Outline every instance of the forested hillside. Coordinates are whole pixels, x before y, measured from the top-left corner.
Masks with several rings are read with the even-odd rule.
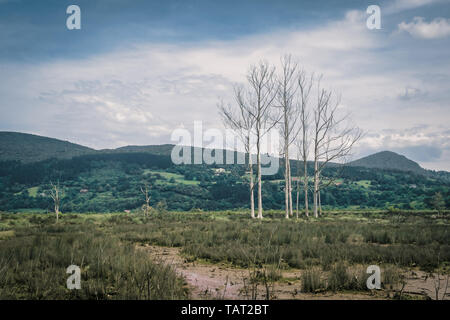
[[[105,153],[79,156],[72,159],[50,159],[34,163],[22,163],[18,161],[5,161],[0,163],[0,210],[16,210],[26,208],[37,208],[41,210],[52,210],[52,201],[49,196],[50,182],[59,183],[65,192],[60,206],[63,212],[103,212],[139,209],[145,201],[139,187],[147,183],[150,188],[150,205],[173,210],[189,210],[193,209],[212,210],[247,208],[249,195],[247,171],[243,165],[216,166],[196,165],[173,165],[169,156],[135,152],[131,153],[117,153]],[[450,204],[450,184],[441,179],[427,177],[410,172],[352,167],[329,167],[324,172],[324,179],[336,178],[332,184],[321,192],[323,207],[328,208],[382,208],[395,207],[405,209],[422,209],[431,208],[431,197],[438,192],[442,194],[448,208]],[[264,177],[263,200],[265,208],[278,210],[284,206],[282,162],[278,174]],[[294,175],[294,193],[296,185],[297,161],[291,161]],[[300,209],[303,201],[303,195],[300,191]]]
[[[150,205],[175,210],[217,210],[247,208],[249,196],[248,186],[249,178],[245,165],[174,165],[170,157],[173,145],[141,146],[128,146],[110,150],[96,150],[60,140],[20,133],[0,132],[0,210],[15,210],[27,208],[52,211],[52,202],[49,191],[51,183],[59,183],[64,192],[61,206],[62,212],[107,212],[139,209],[144,202],[140,187],[146,184],[150,187]],[[343,168],[332,163],[323,171],[323,179],[330,181],[330,185],[320,192],[323,208],[382,208],[395,207],[405,209],[426,209],[432,207],[431,199],[438,191],[442,196],[446,205],[450,206],[448,172],[432,172],[423,169],[413,161],[391,152],[384,152],[358,160]],[[281,209],[284,205],[284,164],[281,158],[278,174],[263,177],[263,201],[266,209]],[[297,177],[303,175],[303,167],[298,161],[291,160],[294,194],[297,189]],[[304,193],[299,193],[300,210],[304,201]],[[312,163],[309,163],[309,176],[313,176]]]
[[[51,138],[30,134],[14,132],[0,132],[0,161],[14,160],[21,161],[26,163],[44,160],[51,158],[68,159],[77,156],[95,152],[95,150],[87,147],[69,142]]]

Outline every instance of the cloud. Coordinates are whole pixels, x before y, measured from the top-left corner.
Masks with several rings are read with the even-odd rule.
[[[386,6],[384,11],[382,12],[391,13],[395,13],[400,12],[406,10],[414,9],[429,5],[438,3],[444,1],[442,0],[391,0]]]
[[[58,59],[35,64],[2,64],[0,76],[0,128],[35,133],[68,140],[97,148],[110,148],[131,144],[170,143],[170,132],[181,125],[190,128],[195,120],[202,120],[204,128],[222,128],[216,106],[220,96],[226,102],[233,102],[232,83],[245,81],[245,72],[249,65],[263,58],[277,64],[281,54],[292,53],[308,71],[324,75],[324,84],[343,94],[342,102],[346,110],[352,113],[354,122],[369,133],[355,150],[356,156],[368,150],[423,146],[443,147],[449,135],[439,138],[448,126],[448,83],[450,76],[448,55],[438,60],[428,59],[428,55],[435,55],[436,48],[418,47],[413,57],[408,46],[399,47],[387,34],[368,30],[365,23],[366,15],[363,11],[349,11],[343,18],[323,25],[301,29],[280,29],[268,33],[243,37],[234,40],[212,41],[171,44],[141,43],[104,54],[75,59]],[[449,169],[450,153],[442,152],[439,166]],[[409,37],[406,41],[415,41]]]
[[[443,153],[442,148],[438,146],[422,145],[416,145],[418,146],[403,147],[393,149],[397,152],[404,155],[409,158],[421,162],[430,162],[435,161],[440,159]]]
[[[398,98],[401,100],[407,101],[415,99],[419,99],[427,96],[427,92],[425,92],[419,88],[416,88],[408,86],[404,89],[404,92],[400,94],[399,94]]]
[[[357,158],[381,151],[388,150],[404,155],[414,161],[419,162],[424,168],[439,170],[448,170],[448,161],[450,161],[450,131],[444,126],[435,126],[422,124],[417,126],[404,129],[386,129],[379,132],[370,131],[363,138],[355,158]]]
[[[10,124],[22,116],[21,122],[25,122],[36,130],[46,130],[42,134],[66,138],[69,131],[80,137],[76,141],[95,147],[115,147],[124,142],[132,144],[141,143],[157,143],[158,131],[161,138],[167,137],[171,130],[182,123],[188,126],[196,120],[202,120],[205,125],[221,127],[216,107],[219,97],[231,102],[232,83],[245,81],[246,68],[263,57],[274,63],[279,62],[280,54],[290,52],[299,57],[308,69],[327,74],[329,82],[344,75],[347,67],[357,63],[367,64],[366,59],[357,54],[377,47],[377,43],[365,27],[364,16],[353,10],[342,20],[332,22],[328,25],[302,31],[294,30],[281,30],[267,34],[247,37],[230,41],[213,41],[189,44],[155,44],[141,43],[129,48],[83,59],[66,59],[46,62],[36,65],[4,65],[0,79],[5,85],[0,88],[0,97],[14,106],[8,108],[4,102],[0,125]],[[93,141],[93,136],[102,134],[106,136],[103,142]],[[341,62],[336,65],[337,56]],[[121,136],[131,138],[125,141]]]
[[[444,38],[450,35],[450,19],[440,18],[436,18],[432,21],[428,23],[424,21],[424,17],[414,17],[412,22],[408,23],[402,22],[398,25],[398,29],[401,33],[403,31],[408,33],[417,38],[430,39]]]

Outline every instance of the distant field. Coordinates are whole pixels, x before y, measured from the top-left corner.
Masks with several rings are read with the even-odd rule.
[[[366,188],[370,187],[371,183],[369,180],[361,180],[356,182],[357,184],[358,185]]]
[[[36,197],[38,189],[40,188],[38,187],[32,187],[28,189],[28,193],[30,197]]]
[[[159,174],[162,178],[163,176],[164,180],[160,179],[156,181],[159,183],[164,184],[171,184],[170,180],[173,179],[174,183],[178,183],[188,185],[196,185],[200,184],[200,182],[195,180],[186,180],[183,175],[168,172],[146,169],[144,171],[144,175],[147,174]]]

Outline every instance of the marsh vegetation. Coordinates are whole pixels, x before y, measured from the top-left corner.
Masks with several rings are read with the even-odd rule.
[[[384,290],[401,291],[404,272],[420,272],[432,275],[437,272],[444,276],[448,273],[450,257],[449,214],[438,215],[428,212],[331,212],[319,219],[308,218],[286,221],[278,211],[267,211],[263,221],[248,220],[248,212],[227,211],[221,212],[206,212],[198,211],[184,212],[152,211],[149,217],[137,213],[95,214],[63,214],[57,224],[52,214],[4,213],[0,214],[0,299],[178,299],[190,297],[190,291],[184,279],[169,265],[136,248],[149,245],[177,248],[185,261],[218,264],[247,271],[246,298],[276,298],[273,287],[282,282],[290,281],[298,292],[319,294],[325,292],[367,292],[365,267],[374,263],[382,268],[382,285]],[[81,267],[82,290],[67,290],[66,285],[66,268],[73,263]],[[302,270],[291,281],[282,275],[293,270]]]

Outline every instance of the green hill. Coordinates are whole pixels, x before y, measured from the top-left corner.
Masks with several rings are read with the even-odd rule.
[[[100,152],[105,153],[147,153],[155,155],[166,156],[171,156],[172,150],[176,145],[170,144],[163,144],[161,145],[157,145],[135,146],[133,145],[121,147],[114,149],[108,149],[100,150]],[[191,149],[191,161],[194,162],[194,152],[200,150],[202,154],[206,151],[210,153],[214,154],[213,149],[205,148],[194,147],[190,147]],[[238,153],[241,156],[243,156],[243,153],[225,149],[223,149],[223,157],[222,162],[225,163],[226,161],[226,151],[232,151],[234,155],[233,156],[235,160]]]
[[[419,164],[405,157],[394,152],[388,151],[383,151],[372,155],[367,156],[349,163],[348,165],[353,166],[363,167],[370,168],[385,169],[405,171],[409,171],[414,172],[420,174],[425,174],[426,170],[422,168]]]
[[[27,163],[39,161],[51,158],[65,159],[69,159],[73,157],[88,154],[95,152],[95,150],[84,146],[56,139],[30,134],[14,132],[0,132],[0,161],[17,160]]]
[[[27,163],[40,161],[52,158],[63,159],[70,159],[77,156],[91,154],[102,154],[145,153],[163,156],[170,156],[174,144],[170,144],[139,146],[133,146],[133,145],[110,149],[97,150],[70,142],[36,135],[14,132],[0,132],[0,161],[17,160]],[[399,154],[389,151],[383,151],[354,161],[349,163],[348,166],[371,168],[407,171],[425,175],[431,172],[422,168],[419,164]],[[195,147],[190,150],[193,157]],[[333,166],[333,163],[328,166]]]
[[[222,210],[247,208],[249,196],[247,167],[243,165],[175,165],[169,156],[174,145],[144,146],[130,146],[109,150],[96,150],[64,141],[27,134],[0,132],[0,210],[11,211],[22,209],[52,210],[52,204],[48,194],[50,181],[58,181],[65,190],[61,208],[63,212],[106,212],[139,209],[142,205],[142,194],[139,188],[145,183],[151,186],[151,205],[166,204],[170,210]],[[431,199],[438,191],[443,195],[447,208],[450,204],[448,172],[435,172],[424,170],[416,163],[392,152],[383,152],[356,161],[345,167],[333,165],[327,166],[322,173],[322,179],[339,178],[321,193],[322,205],[328,209],[345,208],[382,208],[395,207],[405,209],[431,209]],[[283,162],[281,158],[279,171],[274,175],[263,177],[263,202],[266,209],[280,209],[284,207],[283,178]],[[301,172],[301,163],[291,160],[291,169],[295,176]],[[313,175],[311,162],[308,167],[309,177]],[[21,160],[22,163],[7,161],[1,160]],[[301,191],[299,198],[300,204],[304,196]]]
[[[170,156],[172,149],[175,146],[172,144],[165,144],[161,145],[157,145],[137,146],[133,146],[133,145],[121,147],[114,149],[107,149],[101,150],[101,152],[108,153],[148,153],[158,155],[166,155]]]

